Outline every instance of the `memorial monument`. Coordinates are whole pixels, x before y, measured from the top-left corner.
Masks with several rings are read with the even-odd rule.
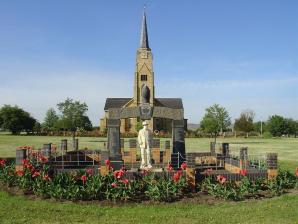
[[[151,155],[152,139],[153,141],[152,134],[152,129],[151,131],[148,127],[148,123],[149,122],[145,121],[141,124],[143,125],[143,129],[140,130],[138,136],[138,142],[140,147],[141,153],[141,164],[140,168],[142,169],[146,168],[150,169],[152,168],[151,161]]]

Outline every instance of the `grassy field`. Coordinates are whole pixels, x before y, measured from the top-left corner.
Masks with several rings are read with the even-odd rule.
[[[33,224],[38,223],[126,223],[173,223],[177,224],[182,223],[298,223],[298,196],[297,192],[270,199],[243,201],[245,202],[226,202],[222,201],[215,204],[200,204],[177,202],[176,203],[151,205],[145,204],[113,206],[100,206],[97,204],[78,204],[70,202],[57,202],[50,200],[34,200],[21,196],[12,196],[5,192],[0,191],[0,224],[13,223],[29,223]],[[218,139],[219,142],[231,142],[230,148],[236,154],[240,147],[247,146],[250,154],[263,154],[267,152],[277,152],[279,155],[279,161],[282,167],[294,170],[298,165],[298,139],[263,139],[251,138],[247,139],[241,138]],[[58,145],[62,137],[13,136],[2,134],[0,136],[0,157],[4,157],[15,156],[15,147],[22,145],[32,145],[38,148],[44,143],[52,142]],[[186,139],[186,145],[187,151],[208,151],[210,139],[204,138],[198,138],[196,139]],[[98,149],[103,147],[104,138],[98,138],[80,137],[80,148]]]
[[[39,224],[46,223],[89,223],[87,224],[100,223],[173,223],[177,224],[184,223],[268,223],[292,223],[298,223],[298,214],[297,210],[298,204],[298,194],[293,194],[285,195],[271,199],[247,201],[235,203],[236,202],[221,202],[212,205],[204,204],[184,204],[180,202],[170,204],[150,205],[141,204],[137,205],[107,206],[101,206],[94,204],[85,205],[68,202],[61,203],[44,200],[32,200],[19,196],[11,196],[4,192],[0,192],[0,223],[5,224],[12,223],[16,224],[21,223]]]
[[[263,155],[268,152],[277,152],[280,164],[284,168],[293,169],[298,166],[298,138],[283,138],[271,139],[249,138],[227,138],[223,139],[219,138],[218,141],[219,143],[224,142],[229,142],[232,153],[238,154],[240,147],[246,146],[249,150],[249,154],[259,155]],[[59,147],[60,142],[63,137],[35,136],[14,136],[6,134],[0,134],[0,157],[10,157],[15,156],[15,150],[17,146],[26,145],[35,146],[35,148],[40,148],[45,143],[54,143]],[[188,152],[197,151],[208,151],[211,139],[205,138],[188,138],[186,141],[186,149]],[[79,142],[80,148],[99,149],[103,149],[106,138],[86,137],[80,137]],[[125,141],[126,148],[128,144],[128,138]],[[68,137],[69,142],[71,142],[71,138]],[[163,138],[162,142],[165,140]]]

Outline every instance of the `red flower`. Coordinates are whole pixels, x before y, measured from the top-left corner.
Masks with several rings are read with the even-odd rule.
[[[48,159],[46,157],[42,156],[39,158],[40,162],[44,163],[48,161]]]
[[[37,153],[35,152],[31,152],[33,153],[30,153],[32,157],[36,157],[37,155]]]
[[[32,177],[36,177],[40,176],[40,172],[36,171],[35,170],[32,176]]]
[[[34,168],[30,169],[31,176],[32,174],[33,176],[36,171],[35,168]]]
[[[83,183],[84,184],[85,184],[87,180],[87,176],[86,175],[82,175],[81,178],[81,179]]]
[[[129,183],[129,180],[128,179],[124,179],[122,182],[126,185],[130,184]]]
[[[182,174],[181,170],[180,172],[178,171],[173,175],[173,179],[176,184],[180,179],[182,175]]]
[[[298,168],[297,166],[295,174],[297,178],[298,176]]]
[[[88,175],[92,175],[93,173],[93,169],[90,168],[86,170],[86,172]]]
[[[110,160],[105,160],[105,162],[106,166],[110,167]]]
[[[48,181],[50,181],[50,179],[49,175],[45,175],[43,178],[43,180]]]
[[[17,175],[21,177],[24,176],[24,171],[23,170],[19,170],[15,173],[17,173]]]
[[[117,184],[115,182],[110,185],[115,188],[117,187]]]
[[[243,169],[245,170],[240,170],[239,172],[242,176],[246,176],[248,172],[246,171],[248,170]]]
[[[116,171],[113,173],[115,177],[119,179],[123,176],[125,172],[121,169],[122,170]]]
[[[186,171],[187,165],[184,161],[181,165],[181,167],[184,171],[185,169]]]
[[[169,172],[173,170],[173,168],[171,164],[169,164],[167,168],[167,169]]]
[[[5,166],[6,162],[5,160],[0,159],[0,166],[3,167]]]
[[[227,180],[226,177],[225,177],[222,175],[218,175],[217,177],[217,181],[221,183],[222,184],[224,184],[226,181]]]
[[[30,164],[26,166],[28,167],[27,168],[32,172],[34,172],[35,169],[33,165],[31,164]]]
[[[28,165],[29,164],[29,160],[27,159],[23,159],[22,162],[23,165]]]

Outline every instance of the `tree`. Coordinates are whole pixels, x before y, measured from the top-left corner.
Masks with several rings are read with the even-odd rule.
[[[56,115],[56,111],[52,108],[49,108],[47,112],[46,113],[46,114],[43,125],[44,130],[49,131],[54,131],[56,129],[56,125],[59,118],[57,114]]]
[[[296,138],[297,137],[298,129],[298,121],[296,121],[290,118],[286,118],[285,120],[286,126],[285,124],[286,128],[286,131],[285,129],[286,134],[291,135],[292,135]]]
[[[40,123],[36,121],[34,127],[33,128],[33,132],[34,130],[35,134],[39,135],[41,132],[41,130],[42,128]]]
[[[18,134],[22,131],[24,130],[28,133],[33,130],[36,120],[32,117],[31,117],[29,113],[20,108],[16,106],[4,105],[0,110],[0,112],[1,128],[6,129],[12,132],[12,134]]]
[[[267,124],[266,122],[262,121],[258,121],[253,124],[254,128],[254,131],[259,133],[262,134],[268,131]]]
[[[0,117],[0,128],[1,128],[3,124],[3,120],[1,116]]]
[[[82,124],[80,128],[86,131],[92,131],[93,129],[92,124],[88,116],[83,116],[82,119]]]
[[[200,128],[205,132],[211,134],[212,137],[214,137],[216,143],[216,139],[219,133],[221,133],[227,130],[231,124],[231,119],[226,109],[217,104],[214,104],[214,105],[206,109],[205,115],[200,123]]]
[[[272,115],[274,116],[269,117],[268,122],[268,128],[270,133],[274,136],[283,136],[281,135],[286,134],[286,126],[287,126],[285,118],[281,117],[283,116],[276,115]]]
[[[85,103],[81,103],[78,101],[74,101],[71,99],[67,98],[64,102],[57,104],[58,108],[62,115],[59,122],[61,126],[62,126],[64,130],[68,130],[72,132],[73,144],[73,148],[75,151],[75,139],[76,131],[79,129],[84,129],[88,126],[90,126],[91,122],[90,121],[86,114],[88,107]],[[86,118],[88,118],[87,122]],[[90,123],[88,125],[89,120]]]
[[[248,137],[248,133],[254,130],[254,126],[253,121],[255,114],[252,110],[246,110],[241,113],[240,118],[236,119],[234,125],[234,129],[237,131],[241,131],[246,132],[247,137]]]

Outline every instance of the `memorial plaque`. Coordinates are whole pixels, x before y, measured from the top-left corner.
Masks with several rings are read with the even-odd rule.
[[[152,108],[149,104],[142,104],[140,107],[140,118],[143,120],[150,120],[152,116],[153,109]]]
[[[151,116],[161,118],[166,118],[174,120],[180,120],[184,119],[183,110],[181,109],[175,109],[164,107],[154,107],[153,110],[153,115]]]
[[[117,160],[117,159],[121,160],[122,154],[121,156],[120,135],[120,120],[116,119],[109,119],[107,120],[108,134],[108,148],[110,156],[110,159]]]
[[[172,160],[171,158],[172,165],[176,168],[179,168],[182,162],[184,162],[185,158],[185,149],[184,130],[184,120],[173,120],[172,124],[173,130],[172,136],[173,142]]]
[[[107,111],[109,111],[108,113],[108,117],[109,119],[107,120],[113,120],[120,119],[121,109],[119,108],[111,108]]]

